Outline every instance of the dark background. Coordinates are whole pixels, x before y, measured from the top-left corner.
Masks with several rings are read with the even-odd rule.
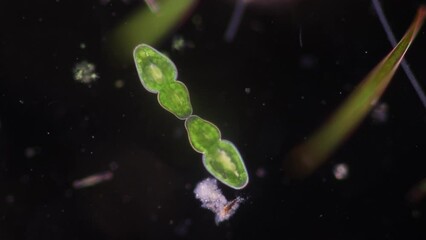
[[[158,105],[155,95],[147,92],[141,85],[133,65],[115,62],[105,44],[108,33],[134,9],[144,3],[140,1],[123,2],[115,0],[105,6],[96,1],[2,1],[0,7],[0,239],[269,239],[426,239],[425,202],[413,204],[406,200],[409,189],[426,176],[425,162],[426,150],[426,113],[403,71],[398,71],[381,100],[389,105],[388,121],[378,124],[367,118],[350,139],[316,173],[301,181],[289,181],[283,173],[281,165],[290,150],[314,132],[370,70],[390,51],[391,47],[370,2],[366,0],[301,0],[277,5],[276,1],[260,4],[256,1],[248,5],[235,40],[230,43],[224,42],[223,37],[234,6],[232,1],[200,1],[179,25],[155,47],[168,53],[177,66],[180,80],[187,84],[195,113],[216,124],[222,130],[222,137],[235,143],[244,158],[250,177],[250,184],[240,192],[220,185],[229,200],[239,195],[247,199],[230,220],[216,227],[212,212],[201,208],[192,191],[197,182],[209,176],[201,161],[201,155],[192,150],[187,139],[183,123]],[[382,5],[399,40],[415,15],[419,1],[386,0]],[[426,36],[424,27],[406,56],[421,84],[425,87]],[[73,189],[73,181],[92,174],[108,170],[111,163],[118,166],[113,179],[90,188]],[[100,78],[90,86],[74,81],[72,69],[82,59],[94,63]],[[195,47],[177,51],[171,49],[172,39],[176,34],[193,43]],[[333,165],[346,163],[351,174],[344,180],[337,180],[332,173]],[[195,15],[202,17],[202,28],[196,27],[190,19]],[[123,88],[116,88],[114,82],[120,79],[125,83]]]

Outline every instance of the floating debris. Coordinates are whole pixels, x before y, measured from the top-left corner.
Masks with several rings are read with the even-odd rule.
[[[32,158],[41,153],[41,148],[36,146],[34,147],[27,147],[24,151],[24,153],[25,157],[29,159]]]
[[[179,51],[183,49],[185,46],[185,41],[183,37],[181,36],[174,36],[173,38],[172,45],[172,49]]]
[[[238,208],[240,204],[243,200],[240,196],[233,200],[228,202],[227,200],[220,190],[217,185],[217,180],[212,178],[208,178],[198,183],[194,191],[196,198],[202,202],[202,207],[210,210],[216,214],[215,219],[216,225],[223,221],[228,220],[235,212]]]
[[[105,181],[111,180],[113,177],[113,172],[109,171],[105,171],[105,172],[98,173],[78,180],[76,180],[73,182],[73,186],[75,189],[79,189],[93,186]]]
[[[192,223],[191,219],[188,218],[183,221],[178,223],[176,227],[174,228],[174,232],[177,236],[182,237],[186,236],[189,230],[189,228],[192,224]]]
[[[267,171],[264,169],[266,168],[260,167],[256,169],[256,176],[259,178],[263,178],[267,175]]]
[[[125,83],[123,80],[119,79],[115,81],[114,84],[115,88],[120,89],[124,87]]]
[[[408,192],[407,197],[409,202],[415,204],[417,204],[424,200],[426,197],[426,178],[425,178],[412,187],[410,191]]]
[[[203,30],[203,18],[199,15],[197,14],[193,16],[191,20],[196,29],[199,31]]]
[[[10,194],[11,195],[7,195],[5,198],[6,203],[11,204],[13,204],[15,201],[15,196]]]
[[[171,46],[172,49],[176,51],[182,51],[186,48],[194,48],[195,46],[196,45],[192,42],[184,39],[184,37],[179,35],[175,35],[173,38]]]
[[[82,61],[82,62],[76,64],[73,70],[75,80],[84,84],[90,84],[95,81],[99,78],[99,76],[95,71],[95,65],[86,61]]]
[[[378,103],[373,109],[371,113],[371,117],[374,123],[384,123],[388,120],[388,116],[389,108],[387,103],[385,103],[381,102],[383,103]]]
[[[109,162],[109,167],[111,171],[114,171],[118,169],[118,167],[119,167],[117,162],[113,161],[110,163]]]
[[[335,165],[333,169],[333,173],[336,179],[338,180],[342,180],[346,179],[349,175],[349,169],[347,165],[348,164],[343,163]]]

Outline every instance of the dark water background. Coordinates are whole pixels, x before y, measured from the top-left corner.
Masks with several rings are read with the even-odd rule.
[[[222,137],[235,143],[245,160],[250,176],[250,184],[239,192],[220,185],[227,197],[241,196],[247,199],[229,221],[216,226],[211,212],[201,208],[192,191],[197,182],[209,176],[201,162],[201,155],[193,151],[188,142],[182,122],[158,106],[155,96],[142,88],[133,64],[122,64],[112,60],[105,45],[108,32],[134,9],[144,3],[114,1],[106,6],[94,1],[0,1],[0,239],[289,239],[426,239],[425,201],[414,205],[407,202],[407,194],[412,186],[426,176],[426,113],[404,73],[399,70],[381,100],[389,105],[388,120],[378,125],[368,117],[351,138],[319,169],[304,181],[288,181],[282,173],[281,164],[288,152],[316,129],[350,92],[353,87],[392,49],[369,1],[303,0],[289,6],[262,7],[254,4],[248,6],[234,42],[228,43],[222,39],[234,6],[230,1],[201,1],[180,25],[156,47],[168,53],[177,66],[180,80],[188,86],[195,113],[215,123],[222,130]],[[388,0],[382,5],[399,40],[415,14],[419,1]],[[424,27],[406,57],[422,85],[426,88],[426,35]],[[71,186],[74,180],[109,169],[111,163],[118,166],[113,179],[90,188],[76,190]],[[89,87],[74,80],[72,69],[82,59],[94,63],[100,78]],[[331,171],[337,163],[346,163],[351,174],[344,180],[337,180]],[[177,34],[195,45],[178,52],[171,49],[172,40]],[[202,29],[197,28],[190,19],[195,15],[202,17]],[[124,80],[124,86],[118,89],[114,85],[117,80]]]

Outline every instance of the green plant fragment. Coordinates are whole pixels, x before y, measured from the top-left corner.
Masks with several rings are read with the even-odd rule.
[[[322,164],[349,136],[362,121],[372,108],[376,104],[390,82],[408,49],[422,26],[426,16],[426,6],[420,6],[416,16],[406,33],[397,45],[364,79],[353,91],[350,95],[334,113],[326,123],[305,142],[298,146],[290,153],[290,157],[284,161],[284,170],[290,176],[297,178],[302,178],[310,174]]]

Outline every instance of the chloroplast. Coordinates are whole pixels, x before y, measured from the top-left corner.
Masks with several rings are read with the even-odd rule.
[[[147,91],[157,94],[159,104],[165,109],[173,114],[178,118],[185,121],[185,125],[188,135],[189,141],[194,150],[202,154],[203,163],[208,172],[221,182],[235,189],[241,189],[245,187],[249,180],[248,174],[242,158],[237,148],[229,141],[221,139],[221,133],[217,126],[210,122],[196,115],[192,115],[192,107],[188,90],[184,83],[177,81],[177,70],[175,65],[168,57],[146,44],[141,44],[136,47],[133,54],[138,74],[142,84]]]

